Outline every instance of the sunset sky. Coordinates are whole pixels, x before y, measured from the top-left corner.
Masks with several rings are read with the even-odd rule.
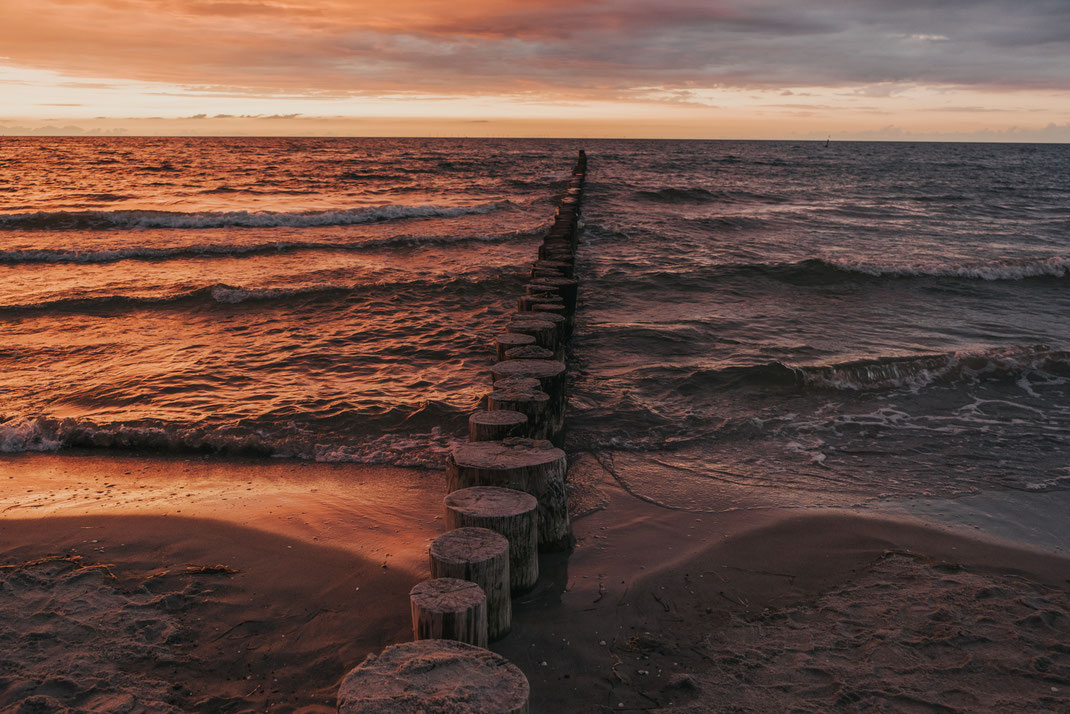
[[[395,0],[391,2],[337,0],[0,0],[0,134],[229,134],[763,138],[909,139],[1070,141],[1070,3],[1065,0],[757,0],[468,0]]]

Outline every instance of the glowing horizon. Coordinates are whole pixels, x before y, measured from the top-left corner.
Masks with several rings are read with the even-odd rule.
[[[971,8],[863,2],[846,9],[828,0],[799,7],[784,0],[650,3],[622,0],[472,2],[459,7],[439,0],[408,0],[390,6],[337,0],[227,1],[42,0],[34,6],[2,0],[0,135],[146,134],[150,135],[497,136],[789,139],[858,139],[1070,141],[1070,60],[1058,28],[1070,26],[1070,8],[989,0]]]

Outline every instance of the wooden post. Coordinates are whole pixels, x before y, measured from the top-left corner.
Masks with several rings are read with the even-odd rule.
[[[489,411],[507,410],[519,412],[525,415],[528,420],[528,434],[529,438],[546,439],[551,430],[550,417],[550,396],[536,388],[527,388],[496,389],[488,395],[487,406]]]
[[[492,380],[495,384],[500,378],[523,377],[538,378],[541,390],[550,397],[546,415],[546,437],[560,445],[564,429],[564,418],[567,405],[566,392],[567,377],[565,364],[561,361],[532,359],[514,359],[495,364],[492,368]]]
[[[505,390],[512,389],[529,390],[540,390],[539,380],[531,377],[514,377],[500,379],[494,383],[494,388]]]
[[[538,277],[533,273],[540,270],[557,271],[555,272],[569,278],[573,277],[574,267],[571,261],[556,259],[540,259],[533,263],[532,272],[532,277]]]
[[[512,410],[495,410],[491,411],[477,411],[469,416],[469,441],[493,441],[515,436],[526,436],[530,434],[530,426],[528,417],[523,413]]]
[[[533,315],[541,315],[550,314],[557,315],[563,318],[562,326],[563,338],[565,341],[571,336],[574,326],[573,316],[569,314],[563,302],[553,302],[549,303],[537,302],[531,304],[528,312]]]
[[[496,384],[499,380],[507,378],[534,378],[539,380],[540,389],[550,395],[551,399],[560,402],[564,402],[566,379],[566,365],[562,362],[553,360],[517,359],[497,363],[491,368],[492,374],[492,382]]]
[[[517,303],[517,311],[521,312],[532,311],[534,304],[552,304],[560,307],[564,309],[565,305],[564,301],[555,294],[544,293],[535,295],[524,295],[519,297]]]
[[[466,527],[450,531],[436,538],[432,543],[429,550],[431,574],[433,578],[456,578],[471,581],[480,586],[486,594],[487,603],[488,637],[492,642],[508,634],[511,624],[511,589],[509,569],[509,543],[505,537],[486,528]],[[496,444],[502,442],[474,442],[485,444]]]
[[[547,277],[534,279],[528,283],[527,290],[528,294],[534,294],[537,292],[546,292],[548,288],[554,290],[563,298],[565,303],[571,311],[575,310],[578,288],[578,281],[570,278],[561,278]]]
[[[528,590],[535,585],[538,573],[537,498],[527,493],[513,489],[491,486],[476,486],[453,491],[444,498],[446,529],[474,526],[490,529],[506,537],[509,542],[511,588],[514,595]]]
[[[540,303],[532,303],[529,312],[534,313],[550,313],[560,315],[565,318],[566,309],[563,302],[542,302]]]
[[[440,639],[455,640],[486,648],[488,641],[488,627],[486,597],[482,588],[473,582],[452,578],[439,578],[420,582],[410,590],[410,600],[414,640]]]
[[[506,350],[505,355],[505,360],[516,359],[553,359],[555,355],[553,351],[534,345],[517,347]]]
[[[533,335],[517,333],[507,333],[499,335],[494,338],[498,362],[505,359],[504,354],[506,350],[517,347],[535,344],[535,338]]]
[[[513,438],[497,442],[475,442],[461,445],[448,456],[446,464],[447,493],[473,486],[497,486],[517,489],[533,495],[538,501],[538,527],[539,549],[545,551],[569,549],[572,543],[572,534],[569,520],[565,476],[567,467],[565,453],[546,440]]]
[[[534,337],[536,345],[552,350],[557,350],[559,330],[555,323],[551,321],[530,319],[522,320],[518,319],[509,323],[507,327],[508,332],[530,335]]]
[[[550,260],[557,259],[571,259],[574,255],[574,251],[572,247],[570,239],[560,239],[552,238],[546,240],[540,247],[538,253],[538,258]]]
[[[567,339],[566,323],[567,321],[564,315],[553,312],[538,312],[532,310],[523,312],[518,311],[510,314],[509,317],[511,322],[536,320],[554,323],[559,343]]]
[[[337,707],[339,714],[399,714],[455,712],[480,712],[488,714],[529,714],[530,685],[524,674],[502,656],[477,646],[450,640],[421,640],[388,647],[378,655],[370,655],[344,677],[338,691]]]

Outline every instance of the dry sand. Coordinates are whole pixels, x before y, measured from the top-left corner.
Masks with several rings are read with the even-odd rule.
[[[904,518],[892,519],[846,511],[764,509],[715,514],[666,509],[630,496],[588,455],[578,455],[571,471],[578,543],[574,554],[544,557],[540,585],[515,603],[513,633],[492,647],[522,668],[531,681],[535,711],[1070,711],[1070,562],[1053,554],[1023,549]],[[7,711],[331,711],[340,677],[369,653],[409,637],[407,591],[426,574],[426,545],[441,529],[442,473],[361,466],[74,455],[21,455],[0,459],[0,677],[0,709]]]

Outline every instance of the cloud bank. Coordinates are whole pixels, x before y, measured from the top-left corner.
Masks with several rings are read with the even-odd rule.
[[[686,90],[698,87],[854,86],[904,82],[1007,89],[1069,89],[1070,77],[1070,4],[1062,0],[915,0],[843,2],[839,0],[710,0],[706,1],[564,0],[347,2],[340,0],[34,0],[4,0],[0,39],[4,54],[15,64],[80,75],[231,88],[235,91],[280,91],[314,95],[399,92],[587,96],[640,95],[649,88]]]
[[[1070,5],[1066,0],[667,0],[395,0],[15,0],[0,0],[0,89],[7,97],[6,122],[46,119],[63,128],[69,119],[234,114],[303,114],[290,124],[311,127],[310,117],[435,117],[451,120],[554,119],[672,120],[700,135],[744,136],[750,127],[791,126],[794,133],[830,131],[912,136],[1061,135],[1070,117]]]

